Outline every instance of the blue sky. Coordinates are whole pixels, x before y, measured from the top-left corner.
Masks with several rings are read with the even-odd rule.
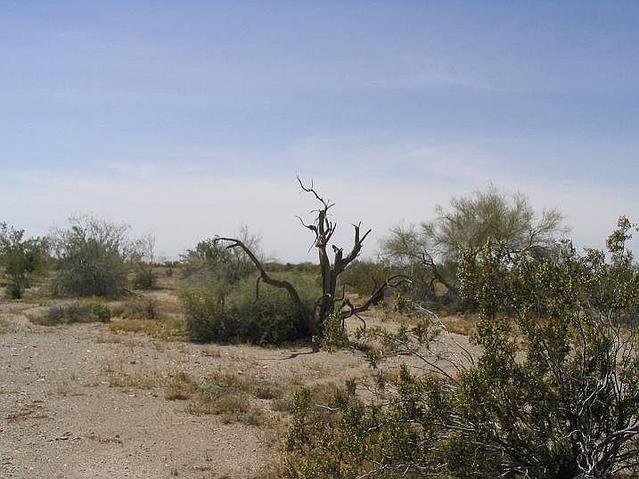
[[[295,174],[312,179],[338,204],[336,212],[344,225],[360,219],[376,229],[367,252],[375,253],[377,240],[394,224],[428,220],[435,204],[493,183],[507,191],[525,191],[538,208],[557,207],[564,212],[577,243],[599,246],[620,213],[639,217],[636,195],[639,166],[636,156],[639,145],[639,2],[312,2],[4,1],[0,7],[0,218],[39,234],[73,214],[89,211],[132,224],[136,232],[155,232],[159,253],[173,256],[203,237],[233,232],[244,222],[262,235],[265,250],[283,259],[306,260],[309,240],[294,218],[314,206],[296,190]],[[347,227],[339,239],[349,241]]]

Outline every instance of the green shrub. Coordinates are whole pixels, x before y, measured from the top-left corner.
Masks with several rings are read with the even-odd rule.
[[[185,309],[187,330],[190,339],[199,342],[227,342],[246,341],[259,344],[280,344],[285,342],[307,337],[307,332],[302,330],[303,321],[302,316],[309,313],[311,306],[310,300],[306,299],[307,311],[298,311],[285,291],[262,285],[257,301],[254,281],[246,280],[233,287],[223,283],[212,283],[206,287],[185,289],[181,293],[181,299]],[[299,290],[308,292],[314,279],[298,280]]]
[[[352,291],[363,297],[367,297],[390,277],[400,271],[396,268],[393,268],[386,264],[381,262],[363,261],[358,260],[352,263],[343,273],[340,277],[340,283]]]
[[[441,459],[433,445],[440,429],[433,420],[434,414],[440,414],[435,405],[422,400],[422,390],[432,388],[428,378],[417,379],[403,370],[399,374],[390,379],[388,383],[401,392],[394,402],[380,397],[378,402],[363,401],[355,392],[355,383],[347,384],[345,388],[334,388],[330,390],[301,390],[293,395],[293,414],[286,440],[286,455],[285,477],[292,479],[318,479],[330,477],[336,479],[354,479],[362,477],[401,478],[433,477],[438,470],[443,470]],[[411,464],[419,464],[421,469],[412,469]]]
[[[156,288],[156,276],[152,269],[151,265],[144,265],[142,266],[138,266],[138,268],[134,275],[132,282],[134,289],[149,290]]]
[[[411,356],[412,371],[404,365],[397,376],[379,373],[362,396],[340,393],[333,399],[302,393],[296,401],[288,438],[287,476],[291,478],[397,478],[401,477],[512,478],[580,478],[637,477],[639,450],[639,340],[637,319],[639,314],[639,270],[627,245],[633,225],[624,217],[608,240],[608,253],[590,249],[579,255],[568,243],[553,257],[536,255],[526,251],[512,252],[503,244],[488,243],[480,252],[469,252],[460,263],[459,287],[478,304],[480,320],[472,340],[480,352],[446,353],[423,350],[437,337],[438,322],[429,311],[423,313],[423,322],[413,327],[402,326],[395,332],[370,327],[360,333],[372,345],[366,357],[376,367],[382,358],[399,354]]]
[[[32,320],[38,324],[51,326],[62,324],[97,322],[108,322],[112,316],[112,311],[107,305],[97,302],[72,302],[74,303],[52,306],[47,312],[45,316],[38,318]]]
[[[254,265],[247,255],[239,249],[230,249],[212,238],[200,241],[193,249],[187,250],[180,258],[182,278],[189,284],[195,286],[200,286],[211,281],[219,281],[233,285],[249,277],[254,271]],[[260,237],[250,233],[246,227],[242,227],[239,232],[239,237],[252,249],[254,253],[260,256],[259,247]]]
[[[68,228],[54,230],[49,238],[55,257],[55,263],[58,271],[53,282],[53,293],[58,296],[83,296],[118,297],[127,291],[128,274],[133,264],[142,270],[149,268],[148,262],[152,260],[154,239],[150,236],[135,239],[130,236],[130,227],[125,224],[118,224],[90,215],[70,218]],[[141,286],[152,285],[154,277],[146,275],[139,277]]]
[[[350,341],[343,325],[343,321],[337,314],[333,314],[324,322],[322,336],[316,339],[320,348],[324,350],[331,351],[343,348],[349,345]]]
[[[13,299],[18,299],[22,297],[24,289],[30,286],[32,279],[44,269],[48,255],[48,242],[42,238],[25,239],[23,230],[18,230],[0,222],[0,264],[3,268],[2,273],[2,279],[6,287],[8,296]]]
[[[69,219],[70,228],[54,231],[51,240],[56,255],[58,272],[53,283],[53,293],[58,296],[100,296],[113,297],[122,294],[127,285],[128,266],[126,262],[133,248],[133,244],[129,237],[129,228],[125,225],[119,225],[91,216]]]

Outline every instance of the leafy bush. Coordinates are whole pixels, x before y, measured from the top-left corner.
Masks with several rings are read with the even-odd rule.
[[[473,444],[487,462],[494,462],[498,473],[534,477],[606,477],[636,468],[639,450],[636,438],[639,433],[639,338],[637,334],[639,311],[639,271],[626,247],[632,226],[626,218],[621,218],[617,229],[608,239],[609,263],[603,251],[587,250],[580,256],[570,244],[565,244],[557,259],[540,258],[524,253],[513,255],[501,245],[487,245],[479,255],[466,257],[460,279],[465,291],[477,301],[482,314],[475,340],[484,351],[477,365],[463,373],[454,397],[461,418],[455,421],[460,430],[451,436],[450,444],[455,462],[450,462],[453,472],[470,476],[478,461],[469,454],[457,454]],[[521,341],[524,345],[524,358],[518,358]]]
[[[31,279],[43,270],[46,262],[48,251],[48,242],[42,238],[25,239],[23,230],[17,230],[4,223],[0,223],[0,265],[4,267],[2,278],[6,286],[9,297],[17,299],[22,297],[24,289],[30,286]]]
[[[134,243],[129,239],[129,226],[116,224],[91,216],[69,219],[70,228],[55,231],[51,239],[57,259],[58,271],[53,286],[54,294],[61,296],[118,296],[126,289],[128,268],[126,262],[131,255]]]
[[[391,276],[400,272],[397,268],[393,268],[389,265],[383,262],[361,261],[357,260],[352,263],[343,273],[340,278],[340,283],[361,296],[365,297],[369,295],[378,287]]]
[[[471,252],[461,260],[460,284],[463,294],[469,295],[479,306],[480,318],[473,340],[482,352],[475,358],[469,353],[432,356],[423,352],[437,335],[437,323],[429,311],[414,328],[403,326],[395,333],[372,327],[360,334],[378,345],[366,355],[373,365],[392,354],[410,355],[430,372],[425,374],[403,367],[398,375],[378,373],[366,396],[340,393],[333,399],[302,394],[296,403],[288,439],[287,475],[294,478],[415,477],[453,477],[572,478],[635,477],[639,470],[639,270],[626,246],[633,225],[624,217],[608,241],[609,256],[601,251],[587,250],[581,256],[567,243],[555,257],[541,256],[526,251],[514,252],[502,244],[488,244],[479,252]]]
[[[254,265],[243,251],[236,249],[230,249],[213,239],[206,239],[201,241],[192,249],[187,250],[181,257],[182,271],[182,277],[189,285],[201,285],[211,281],[222,282],[233,285],[249,277],[254,271]],[[250,233],[244,226],[239,233],[240,238],[259,255],[259,237]]]
[[[324,323],[323,332],[322,336],[316,339],[320,348],[327,351],[331,351],[343,348],[349,345],[350,342],[343,324],[343,320],[336,314],[332,314]]]
[[[151,265],[139,265],[134,275],[132,283],[135,289],[150,290],[155,288],[156,284],[156,276],[153,270]]]
[[[354,382],[348,383],[345,388],[334,388],[328,391],[304,389],[295,393],[293,399],[293,416],[286,439],[286,477],[293,479],[319,479],[329,477],[337,479],[354,479],[362,477],[398,478],[403,477],[429,477],[442,470],[445,466],[435,448],[440,430],[435,419],[440,413],[437,402],[429,403],[422,390],[431,388],[432,384],[425,385],[428,378],[418,379],[403,369],[387,383],[378,385],[377,394],[392,387],[399,393],[389,402],[389,396],[379,395],[374,402],[364,401],[356,395]],[[418,464],[420,468],[412,468],[412,464]]]
[[[39,324],[51,326],[62,324],[97,322],[108,322],[112,316],[111,310],[107,305],[97,302],[76,302],[68,304],[62,305],[57,305],[50,308],[44,317],[34,319],[33,321]]]
[[[296,311],[295,306],[284,292],[264,288],[258,300],[254,299],[254,290],[250,293],[244,288],[232,292],[226,301],[220,301],[219,289],[213,287],[184,290],[181,297],[186,313],[186,325],[189,338],[194,341],[203,342],[223,342],[246,341],[261,344],[277,344],[303,337],[305,333],[300,330],[300,317],[304,312]]]
[[[256,299],[255,281],[245,280],[232,287],[224,283],[212,283],[205,287],[184,289],[181,293],[181,299],[185,309],[188,336],[191,340],[201,342],[223,342],[246,341],[261,344],[278,344],[308,336],[307,332],[301,329],[303,322],[300,318],[308,312],[298,310],[285,291],[263,285]],[[317,288],[313,279],[297,277],[299,291],[307,295],[303,298],[307,307],[311,309],[312,305],[310,298]]]

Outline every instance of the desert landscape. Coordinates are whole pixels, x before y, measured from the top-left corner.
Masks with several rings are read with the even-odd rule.
[[[267,348],[251,345],[194,344],[187,341],[176,327],[182,315],[175,289],[176,279],[164,278],[158,290],[136,292],[135,301],[155,301],[160,314],[158,319],[113,319],[108,323],[72,324],[60,326],[43,326],[30,321],[61,301],[33,298],[0,304],[0,357],[3,365],[0,383],[0,429],[3,439],[0,449],[2,477],[20,478],[115,477],[257,478],[278,477],[277,466],[290,415],[290,396],[296,388],[338,385],[349,379],[370,376],[372,371],[359,351],[314,352],[309,345]],[[203,381],[228,388],[228,405],[217,406],[199,400],[193,386]],[[366,316],[369,323],[394,327],[392,318],[382,322],[380,310]],[[437,348],[455,350],[456,346],[445,334]],[[468,346],[466,336],[449,332],[456,341]]]
[[[639,479],[639,160],[639,4],[638,0],[509,2],[493,0],[413,1],[0,0],[0,479],[171,478],[218,479]]]

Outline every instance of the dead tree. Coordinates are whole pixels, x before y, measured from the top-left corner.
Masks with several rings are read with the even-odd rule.
[[[298,183],[303,191],[312,195],[320,204],[319,208],[311,211],[315,214],[314,222],[306,224],[302,218],[298,217],[303,226],[315,235],[313,246],[318,251],[322,289],[322,294],[310,309],[303,303],[296,289],[290,282],[273,278],[267,272],[259,259],[246,244],[235,238],[218,237],[216,241],[228,242],[227,248],[241,248],[258,270],[259,274],[256,285],[256,296],[259,295],[260,282],[286,290],[292,302],[299,310],[304,320],[305,329],[313,336],[321,334],[324,321],[332,315],[338,315],[343,321],[352,316],[356,316],[381,301],[387,288],[396,286],[409,280],[405,275],[396,275],[389,278],[376,288],[362,304],[355,305],[346,297],[343,290],[338,294],[338,277],[359,256],[364,242],[372,230],[361,233],[361,223],[354,224],[354,244],[346,255],[343,249],[331,243],[331,239],[336,230],[337,224],[330,219],[329,210],[335,205],[320,195],[312,184],[307,187],[298,176]],[[332,260],[329,253],[329,247],[332,254]]]

